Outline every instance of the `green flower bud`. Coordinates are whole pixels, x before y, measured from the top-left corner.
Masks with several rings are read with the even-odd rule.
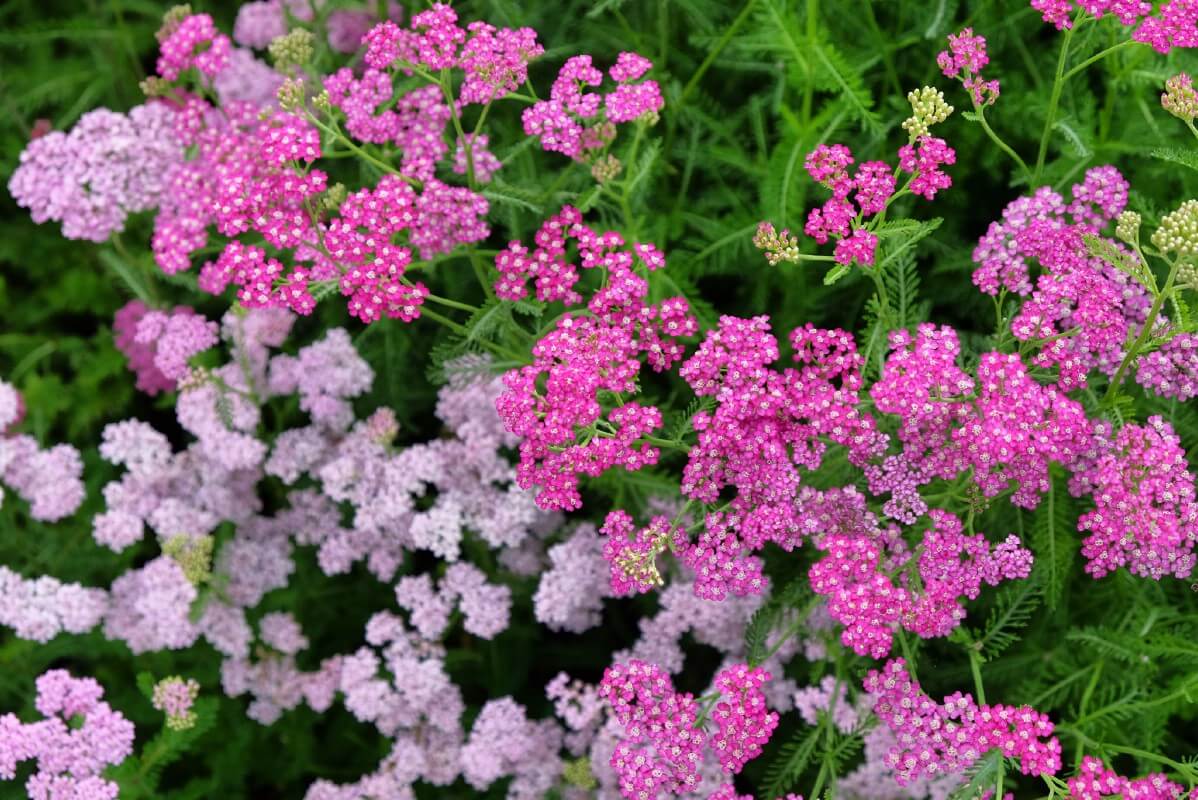
[[[314,38],[311,32],[302,28],[295,28],[284,35],[276,38],[269,44],[269,53],[277,70],[291,75],[297,67],[305,66],[312,58],[314,53]]]
[[[909,93],[907,97],[912,107],[913,115],[902,123],[902,128],[908,132],[909,136],[913,139],[928,135],[931,127],[936,124],[942,122],[950,116],[954,109],[945,102],[943,93],[934,87],[926,86]]]
[[[1198,255],[1198,200],[1186,200],[1178,209],[1162,218],[1158,228],[1151,237],[1152,244],[1164,253],[1175,252],[1184,257]]]
[[[1126,210],[1121,213],[1117,219],[1116,229],[1115,233],[1117,238],[1126,243],[1134,245],[1138,241],[1141,222],[1141,215],[1134,211]]]

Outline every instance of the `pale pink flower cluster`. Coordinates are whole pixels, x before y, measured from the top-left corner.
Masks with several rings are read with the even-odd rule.
[[[73,678],[65,669],[48,670],[37,679],[36,709],[45,719],[24,724],[11,712],[0,716],[0,780],[13,780],[19,762],[33,760],[36,766],[26,783],[27,796],[36,800],[55,798],[74,798],[78,800],[116,800],[120,789],[116,782],[102,776],[106,768],[120,763],[133,753],[134,725],[103,701],[103,688],[93,678]]]
[[[24,403],[15,387],[0,379],[0,503],[4,500],[4,486],[8,487],[29,504],[29,514],[35,521],[52,522],[68,517],[80,507],[86,494],[82,478],[83,464],[79,451],[70,445],[60,444],[44,450],[31,435],[10,433],[8,429],[17,426],[24,414]]]
[[[83,634],[98,626],[107,609],[109,597],[104,590],[85,587],[76,583],[64,583],[50,576],[42,576],[30,581],[5,566],[0,566],[0,625],[9,627],[18,638],[45,643],[62,633]]]
[[[173,166],[182,160],[182,147],[172,127],[173,112],[165,103],[156,101],[132,108],[126,115],[102,108],[85,113],[68,133],[53,131],[32,141],[22,153],[7,187],[19,205],[29,209],[34,222],[61,221],[63,237],[101,242],[124,230],[127,216],[154,208],[169,189],[168,176]]]

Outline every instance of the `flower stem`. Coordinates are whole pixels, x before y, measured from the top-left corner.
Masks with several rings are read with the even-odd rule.
[[[992,129],[985,117],[984,106],[975,102],[974,107],[978,120],[983,130],[996,145],[1015,162],[1028,180],[1032,180],[1032,173],[1025,161]]]
[[[1164,303],[1165,298],[1171,293],[1180,264],[1182,258],[1178,258],[1171,264],[1169,273],[1163,288],[1156,296],[1141,329],[1140,333],[1122,360],[1103,398],[1103,405],[1109,405],[1116,395],[1128,368],[1137,358],[1140,351],[1151,335],[1155,321]]]
[[[1044,128],[1041,135],[1036,163],[1031,182],[1033,187],[1039,182],[1046,158],[1049,138],[1055,122],[1058,107],[1065,80],[1065,67],[1072,37],[1080,18],[1080,14],[1072,27],[1066,29],[1063,39],[1055,74]]]

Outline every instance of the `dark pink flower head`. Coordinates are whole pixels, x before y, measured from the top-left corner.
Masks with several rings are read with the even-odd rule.
[[[980,35],[975,35],[972,28],[966,28],[956,34],[949,34],[948,39],[949,49],[938,54],[937,63],[946,77],[957,77],[963,72],[977,74],[989,63],[985,38]]]
[[[186,17],[162,33],[157,69],[158,74],[170,82],[176,80],[183,71],[193,67],[208,78],[212,78],[227,66],[232,50],[232,43],[228,36],[218,32],[212,19],[208,14],[195,14]]]

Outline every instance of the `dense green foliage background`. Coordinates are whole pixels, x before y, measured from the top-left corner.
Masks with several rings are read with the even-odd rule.
[[[873,287],[855,276],[825,289],[822,268],[787,264],[770,268],[750,242],[759,220],[800,230],[808,207],[824,199],[802,168],[804,155],[820,142],[844,142],[859,159],[894,159],[909,89],[937,84],[960,112],[968,100],[934,65],[945,36],[969,24],[990,41],[991,75],[1002,80],[1002,96],[987,119],[1026,158],[1035,156],[1060,36],[1023,2],[935,0],[630,0],[463,3],[462,17],[536,28],[548,52],[531,71],[538,86],[548,84],[566,55],[588,51],[605,63],[624,48],[650,56],[666,95],[666,109],[640,153],[627,210],[588,195],[593,182],[586,170],[527,146],[503,173],[493,211],[495,243],[530,235],[563,202],[595,201],[593,214],[668,253],[671,279],[708,325],[720,314],[771,314],[778,332],[807,321],[852,329],[863,343],[880,342],[867,302]],[[1061,478],[1038,521],[1004,503],[984,513],[981,529],[1020,531],[1038,554],[1036,580],[998,593],[972,610],[969,623],[991,634],[986,689],[1007,703],[1027,702],[1074,723],[1090,739],[1185,756],[1198,751],[1198,592],[1178,581],[1154,582],[1118,574],[1096,582],[1081,572],[1074,508]],[[105,262],[105,248],[62,239],[54,225],[37,226],[0,191],[0,374],[21,389],[29,408],[27,429],[44,442],[69,441],[85,451],[89,503],[65,524],[34,524],[15,501],[0,507],[0,562],[100,586],[150,554],[135,548],[119,556],[92,545],[89,520],[113,471],[95,452],[103,424],[136,415],[178,435],[169,401],[138,394],[111,337],[111,317],[130,295]],[[374,767],[383,753],[374,733],[337,706],[324,716],[300,709],[268,729],[244,719],[244,701],[218,697],[219,657],[209,649],[134,657],[98,633],[35,645],[0,632],[0,711],[28,708],[33,677],[55,664],[93,675],[106,686],[113,705],[151,732],[160,718],[136,689],[137,672],[196,676],[220,706],[216,725],[163,775],[163,797],[295,798],[315,776],[347,781]],[[126,109],[142,101],[137,83],[152,66],[162,4],[133,0],[11,0],[0,5],[0,174],[6,182],[39,119],[65,130],[90,107]],[[1198,160],[1185,127],[1159,109],[1163,80],[1198,60],[1157,55],[1144,46],[1119,53],[1068,84],[1050,144],[1047,182],[1064,189],[1088,167],[1112,162],[1127,176],[1146,225],[1198,191]],[[944,221],[897,255],[892,287],[901,326],[927,319],[956,325],[975,353],[994,333],[994,307],[970,282],[970,251],[986,227],[1019,192],[1011,162],[958,113],[938,130],[958,151],[952,187],[933,202],[903,200],[912,217]],[[494,642],[457,641],[449,664],[474,711],[487,698],[512,693],[538,716],[548,712],[541,687],[561,669],[591,681],[635,635],[637,615],[653,609],[653,599],[610,604],[603,627],[580,636],[553,636],[535,624],[528,606],[533,586],[517,586],[516,624]],[[435,359],[456,347],[451,335],[426,320],[408,327],[394,321],[373,326],[347,325],[380,377],[363,407],[384,403],[395,409],[409,441],[434,436]],[[294,608],[315,644],[305,663],[355,647],[364,621],[391,593],[361,570],[329,580],[306,555],[289,589],[272,594],[262,609]],[[969,665],[958,644],[939,640],[917,651],[921,678],[933,697],[969,684]],[[745,783],[806,789],[809,780],[788,774],[788,740],[804,733],[789,719]],[[1198,409],[1140,397],[1139,414],[1161,413],[1174,423],[1193,461],[1198,442]],[[586,514],[599,515],[616,501],[638,503],[653,488],[651,471],[639,482],[600,484]],[[434,276],[433,292],[472,302],[482,300],[472,276],[460,262]],[[1078,61],[1127,35],[1114,23],[1088,26],[1074,41]],[[329,304],[297,328],[300,341],[345,320],[340,304]],[[697,645],[680,687],[700,690],[716,659]],[[496,110],[492,142],[520,142],[517,108]],[[136,219],[122,239],[136,258],[148,259],[149,219]],[[806,571],[809,555],[769,564],[778,586]],[[155,286],[162,297],[195,304],[185,278]],[[228,31],[237,10],[233,2],[198,2]],[[1117,762],[1136,774],[1156,766],[1124,756]],[[199,307],[216,318],[226,300],[209,298]],[[0,783],[0,796],[20,796],[20,783]],[[436,796],[473,796],[462,783]],[[828,484],[853,480],[846,470]],[[1068,759],[1078,743],[1065,737]]]

